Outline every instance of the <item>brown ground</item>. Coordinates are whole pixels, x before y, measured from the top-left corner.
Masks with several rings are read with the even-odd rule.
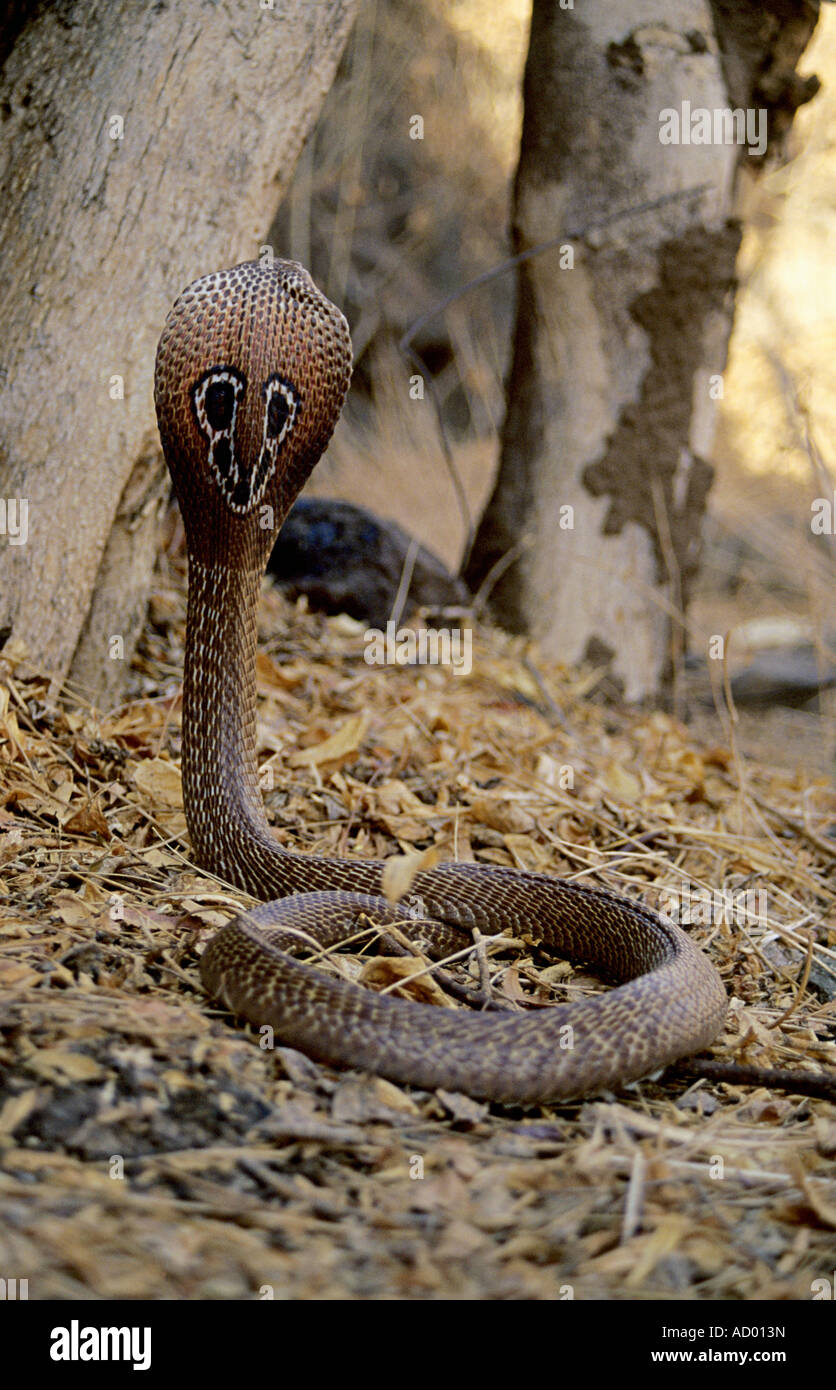
[[[293,1051],[270,1051],[200,994],[194,962],[209,933],[243,898],[190,866],[180,799],[178,686],[184,618],[182,566],[175,560],[160,574],[130,705],[103,717],[72,705],[56,716],[43,703],[46,683],[20,681],[5,667],[0,773],[2,1076],[0,1087],[0,1268],[29,1280],[30,1297],[258,1298],[267,1286],[280,1298],[810,1298],[812,1279],[832,1275],[836,1208],[834,1111],[825,1101],[709,1083],[647,1082],[623,1094],[521,1113],[317,1066]],[[379,856],[436,845],[442,854],[584,875],[659,903],[683,884],[767,891],[765,920],[698,922],[692,929],[722,971],[732,1003],[716,1056],[815,1071],[836,1065],[832,994],[836,960],[832,839],[836,798],[826,779],[735,762],[726,746],[702,747],[667,714],[619,715],[589,699],[595,673],[572,675],[539,662],[536,652],[488,630],[476,631],[473,674],[368,669],[356,624],[307,616],[270,594],[262,627],[260,760],[282,753],[267,801],[279,840],[314,851]],[[522,943],[492,960],[496,996],[512,1009],[580,996],[595,986],[581,971],[546,967]],[[398,963],[343,957],[338,969],[383,986],[397,980]],[[343,750],[321,758],[316,748],[340,730]],[[560,790],[560,768],[574,768],[575,789]]]

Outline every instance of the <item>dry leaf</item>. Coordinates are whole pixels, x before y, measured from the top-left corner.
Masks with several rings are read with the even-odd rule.
[[[506,845],[516,861],[523,869],[531,871],[542,871],[551,869],[553,865],[553,850],[548,846],[541,845],[531,835],[523,834],[505,834],[503,838]]]
[[[17,1127],[27,1119],[40,1103],[41,1097],[36,1089],[31,1087],[22,1093],[8,1097],[0,1110],[0,1134],[6,1134],[11,1135]]]
[[[312,747],[302,750],[292,755],[289,761],[291,766],[316,766],[335,761],[340,761],[357,753],[362,745],[368,727],[369,719],[367,714],[360,713],[350,717],[333,736]]]
[[[470,810],[473,820],[505,834],[525,834],[535,829],[535,816],[506,791],[497,797],[482,795],[474,797],[470,804]]]
[[[52,906],[62,921],[70,926],[85,926],[92,920],[91,905],[77,894],[67,890],[62,890],[54,894],[52,901]]]
[[[305,666],[298,663],[287,663],[279,664],[263,650],[259,650],[256,659],[256,673],[259,686],[272,689],[287,690],[292,688],[305,680],[307,675]]]
[[[426,964],[417,958],[409,956],[400,957],[382,956],[368,960],[359,977],[361,983],[384,987],[398,984],[397,994],[426,1003],[446,1006],[450,1003],[448,998],[429,973],[419,973],[426,970]],[[416,980],[411,977],[420,975]]]
[[[69,1081],[86,1081],[103,1078],[105,1073],[99,1063],[85,1054],[55,1047],[37,1050],[27,1062],[28,1069],[34,1071],[46,1079],[62,1083]]]
[[[601,779],[609,792],[621,800],[630,803],[634,803],[640,799],[642,792],[642,785],[639,777],[625,768],[618,762],[613,760],[606,764],[603,770]]]
[[[0,960],[0,986],[4,989],[10,989],[16,986],[33,986],[41,983],[43,978],[41,974],[22,962]]]
[[[397,839],[413,842],[427,837],[427,823],[429,816],[435,814],[433,808],[427,806],[405,783],[398,779],[391,779],[378,788],[370,788],[364,801],[372,815]]]
[[[415,878],[419,871],[432,867],[438,861],[438,851],[433,845],[420,854],[393,855],[385,860],[381,881],[382,892],[390,903],[396,904],[410,891]]]
[[[156,758],[138,763],[134,776],[134,782],[142,796],[164,807],[175,809],[181,809],[183,805],[181,769],[163,758]]]
[[[91,801],[77,811],[66,820],[63,827],[65,831],[84,836],[94,836],[106,839],[111,839],[110,828],[98,804]]]
[[[389,1082],[373,1075],[348,1075],[339,1082],[333,1098],[331,1112],[334,1120],[340,1123],[364,1123],[392,1120],[393,1112],[417,1116],[420,1112],[414,1101],[405,1091]]]

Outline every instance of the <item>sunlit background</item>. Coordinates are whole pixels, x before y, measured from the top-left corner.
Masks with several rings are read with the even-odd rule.
[[[522,116],[521,83],[528,33],[528,0],[400,0],[395,6],[370,0],[363,7],[338,77],[268,239],[276,248],[311,265],[315,278],[350,317],[357,363],[349,409],[327,459],[315,474],[309,491],[361,503],[401,523],[455,568],[492,485],[504,410],[504,381],[513,330],[513,276],[471,291],[422,329],[416,344],[435,381],[457,478],[451,478],[431,403],[416,411],[408,396],[409,371],[398,341],[416,319],[509,254],[508,227]],[[744,223],[736,317],[714,448],[716,478],[706,521],[703,569],[688,617],[690,649],[699,655],[711,635],[730,633],[730,669],[739,670],[757,651],[797,647],[824,669],[836,643],[833,603],[834,538],[811,535],[812,500],[833,494],[836,407],[836,11],[826,5],[799,72],[818,74],[822,90],[795,118],[785,163],[740,178],[737,209]],[[835,740],[832,695],[824,692],[816,706],[741,711],[741,739],[753,752],[817,767],[832,766]],[[722,731],[696,702],[694,717],[709,737]],[[424,139],[410,140],[410,118],[423,117]]]

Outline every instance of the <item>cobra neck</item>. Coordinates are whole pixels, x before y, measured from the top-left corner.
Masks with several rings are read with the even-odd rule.
[[[264,851],[277,852],[265,818],[256,767],[256,621],[262,569],[190,560],[182,726],[182,773],[187,825],[198,862],[233,883],[253,891],[255,864]]]

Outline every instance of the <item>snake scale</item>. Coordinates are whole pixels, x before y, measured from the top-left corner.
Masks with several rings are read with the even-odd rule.
[[[728,1002],[717,970],[681,929],[635,902],[544,873],[453,862],[419,872],[411,888],[421,901],[423,919],[382,896],[382,862],[317,857],[281,848],[269,831],[256,776],[256,615],[262,576],[280,524],[332,436],[348,388],[353,357],[347,322],[296,262],[247,263],[204,276],[187,287],[168,314],[156,356],[155,397],[161,440],[182,513],[190,564],[182,721],[182,764],[185,817],[197,862],[263,902],[219,929],[200,958],[203,987],[237,1014],[318,1060],[363,1068],[397,1082],[452,1090],[503,1103],[532,1104],[599,1091],[641,1077],[710,1043],[722,1026]],[[325,948],[372,922],[382,925],[405,922],[446,944],[469,945],[473,927],[486,935],[508,930],[589,967],[615,987],[579,1003],[522,1013],[446,1009],[379,994],[323,973],[299,959],[299,932]]]

